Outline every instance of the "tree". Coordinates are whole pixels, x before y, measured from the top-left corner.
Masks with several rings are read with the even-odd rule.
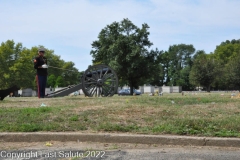
[[[65,84],[63,78],[60,76],[58,76],[56,80],[55,88],[56,86],[61,87],[65,86]]]
[[[77,69],[73,66],[76,65],[72,62],[65,62],[63,66],[62,65],[63,70],[62,74],[61,74],[64,80],[64,82],[66,86],[74,84],[80,83],[79,73]]]
[[[108,65],[113,68],[116,72],[119,78],[120,84],[126,84],[130,86],[131,94],[133,93],[133,87],[138,88],[138,86],[143,85],[149,78],[155,74],[154,69],[156,66],[157,56],[159,53],[159,51],[148,51],[148,48],[153,44],[149,41],[148,37],[150,33],[148,32],[149,26],[143,23],[141,28],[139,28],[133,24],[130,20],[124,19],[120,22],[114,22],[111,24],[106,26],[99,34],[98,39],[91,44],[93,49],[90,54],[92,55],[93,59],[93,63],[102,63]]]
[[[154,74],[147,80],[147,84],[150,84],[154,86],[162,86],[164,81],[164,73],[163,66],[160,64],[156,64],[155,68],[154,69]]]
[[[234,40],[229,41],[228,39],[227,41],[223,42],[218,46],[216,48],[214,52],[214,57],[219,60],[222,60],[223,62],[223,64],[227,64],[230,59],[236,57],[238,54],[240,50],[240,39],[238,40],[232,39]]]
[[[167,85],[170,81],[170,79],[169,72],[168,72],[171,61],[169,56],[169,52],[165,51],[161,56],[161,59],[160,64],[162,65],[164,74],[164,78],[162,80],[164,85]]]
[[[60,76],[64,77],[62,81],[66,81],[69,84],[79,83],[79,74],[78,70],[74,67],[74,63],[70,62],[66,62],[60,59],[60,56],[55,55],[53,50],[50,50],[43,46],[35,46],[30,49],[23,47],[21,43],[16,43],[12,40],[7,40],[6,42],[2,42],[0,46],[0,69],[1,67],[0,74],[0,89],[5,89],[11,87],[12,85],[16,85],[22,88],[32,88],[36,89],[36,81],[35,77],[36,75],[36,71],[33,67],[33,59],[37,56],[38,48],[42,47],[46,48],[46,56],[48,59],[48,64],[55,67],[59,68],[68,69],[66,70],[59,69],[53,68],[48,68],[49,75],[53,75],[56,77]],[[72,73],[68,73],[70,69]]]
[[[219,89],[227,89],[231,88],[233,89],[238,86],[232,79],[234,77],[235,73],[235,66],[231,66],[234,64],[238,65],[234,62],[239,58],[237,57],[240,53],[240,39],[238,40],[232,39],[234,40],[227,40],[216,47],[216,48],[213,55],[214,59],[221,63],[221,77],[216,79],[214,83],[215,86]],[[230,72],[228,71],[234,71],[234,72]],[[232,78],[230,78],[231,76]]]
[[[224,73],[225,77],[224,78],[226,83],[229,89],[230,88],[237,87],[239,90],[240,86],[240,71],[239,73],[240,69],[240,50],[239,53],[235,58],[230,59],[228,64],[226,65],[225,70],[225,75]]]
[[[194,54],[195,50],[196,49],[192,46],[194,45],[178,44],[180,45],[173,45],[169,47],[168,51],[163,54],[162,61],[161,63],[163,64],[165,72],[165,80],[166,78],[165,84],[168,85],[179,85],[183,87],[183,89],[188,90],[186,89],[191,89],[192,86],[191,85],[189,82],[189,75],[192,65],[192,55]]]
[[[33,64],[32,57],[34,54],[35,53],[30,50],[25,48],[24,47],[20,53],[18,58],[15,58],[13,65],[9,68],[11,73],[12,73],[12,77],[15,84],[17,84],[23,88],[33,88],[33,84],[32,82],[35,78],[35,71],[33,68]]]
[[[197,57],[201,55],[205,55],[207,53],[203,50],[200,50],[196,51],[196,52],[193,57],[193,61],[192,59],[193,62]]]
[[[55,75],[51,74],[52,75],[48,76],[47,83],[47,87],[51,87],[49,86],[54,87],[55,87],[56,82],[56,78]]]
[[[13,40],[9,40],[5,42],[3,42],[1,43],[0,50],[0,69],[1,67],[0,74],[0,87],[1,89],[8,88],[14,85],[18,85],[19,87],[24,83],[21,83],[21,80],[26,80],[26,85],[29,81],[28,82],[28,77],[22,77],[23,72],[22,75],[19,71],[23,69],[20,68],[24,68],[23,71],[25,70],[27,66],[28,65],[24,66],[25,59],[24,58],[26,57],[24,57],[20,59],[22,52],[23,48],[21,43],[19,43],[15,44]]]
[[[210,87],[218,76],[220,72],[220,63],[219,65],[218,61],[215,61],[212,55],[201,54],[194,60],[192,68],[190,72],[190,77],[189,75],[190,81],[190,83],[196,86],[202,86],[206,87],[207,91],[210,92]]]

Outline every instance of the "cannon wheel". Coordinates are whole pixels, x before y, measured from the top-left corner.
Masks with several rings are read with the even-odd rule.
[[[118,78],[114,70],[108,66],[106,65],[98,64],[100,65],[95,65],[88,68],[85,72],[83,76],[81,81],[82,85],[82,89],[85,95],[86,96],[91,97],[96,96],[94,97],[98,97],[102,96],[103,97],[112,96],[117,92],[118,86]]]

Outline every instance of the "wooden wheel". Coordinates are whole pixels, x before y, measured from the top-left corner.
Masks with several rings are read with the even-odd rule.
[[[100,65],[95,65],[88,68],[85,72],[82,78],[82,89],[85,95],[89,97],[94,97],[92,96],[98,97],[102,96],[103,97],[112,96],[117,92],[118,86],[118,78],[114,70],[108,66],[106,65],[98,64]]]

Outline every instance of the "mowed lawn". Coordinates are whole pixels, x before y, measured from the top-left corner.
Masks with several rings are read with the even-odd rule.
[[[94,97],[90,98],[82,96],[70,96],[57,98],[39,99],[35,97],[6,98],[0,102],[0,132],[26,132],[49,131],[55,132],[64,131],[105,132],[124,132],[144,134],[163,134],[186,135],[208,136],[227,137],[240,137],[240,99],[235,98],[231,98],[231,93],[203,93],[193,94],[187,93],[183,96],[179,93],[173,93],[160,96],[150,96],[146,95],[138,96],[117,96],[101,98]],[[42,103],[46,105],[41,107]]]

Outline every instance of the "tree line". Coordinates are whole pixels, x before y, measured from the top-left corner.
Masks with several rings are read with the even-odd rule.
[[[172,86],[182,86],[183,90],[195,90],[197,86],[205,87],[203,88],[209,92],[211,88],[216,90],[239,89],[240,81],[240,40],[227,40],[216,47],[215,52],[207,53],[203,50],[196,50],[192,44],[181,44],[171,45],[167,51],[149,48],[154,44],[149,39],[149,26],[145,23],[139,28],[128,19],[124,19],[120,22],[114,22],[102,29],[98,36],[97,40],[93,41],[92,46],[91,54],[93,58],[93,64],[103,63],[112,67],[116,72],[119,78],[120,85],[128,85],[131,89],[131,93],[133,93],[133,88],[136,88],[141,85],[148,84],[160,86],[165,85]]]
[[[145,22],[141,27],[137,27],[128,19],[124,19],[120,22],[114,22],[101,30],[97,40],[93,41],[90,54],[93,58],[93,64],[104,64],[108,65],[114,69],[118,76],[120,86],[127,85],[131,87],[131,93],[133,93],[133,88],[137,88],[144,84],[149,84],[159,86],[165,85],[170,86],[182,86],[183,90],[194,90],[199,86],[204,87],[205,90],[210,91],[210,89],[219,90],[239,89],[240,83],[240,39],[227,40],[219,44],[213,52],[207,53],[203,50],[196,50],[192,44],[176,44],[169,46],[167,51],[157,49],[150,49],[153,44],[149,39],[149,27]],[[23,88],[36,88],[36,83],[35,76],[36,72],[33,68],[33,60],[37,53],[38,48],[43,46],[35,46],[29,49],[25,47],[20,43],[16,43],[12,40],[7,40],[6,42],[2,42],[0,48],[0,89],[4,89],[16,84]],[[61,70],[53,68],[48,69],[49,73],[47,87],[65,86],[78,83],[80,82],[80,78],[83,71],[79,72],[75,67],[73,62],[65,62],[58,55],[54,54],[54,50],[46,49],[46,55],[49,65],[67,70]],[[72,72],[67,71],[74,70]]]
[[[72,62],[67,62],[63,61],[59,55],[54,54],[54,50],[47,49],[47,48],[43,46],[35,46],[29,49],[25,47],[23,47],[22,43],[16,43],[12,40],[7,40],[6,42],[2,42],[0,46],[0,89],[5,89],[10,87],[14,85],[17,85],[22,88],[31,88],[36,89],[36,71],[33,67],[33,62],[34,58],[38,55],[38,47],[42,47],[46,48],[45,56],[47,57],[48,61],[48,65],[64,69],[67,70],[61,70],[54,68],[48,68],[48,74],[47,87],[54,87],[58,86],[60,87],[67,86],[73,84],[79,83],[79,78],[81,73],[73,66],[76,65]],[[72,69],[72,72],[67,71]]]

